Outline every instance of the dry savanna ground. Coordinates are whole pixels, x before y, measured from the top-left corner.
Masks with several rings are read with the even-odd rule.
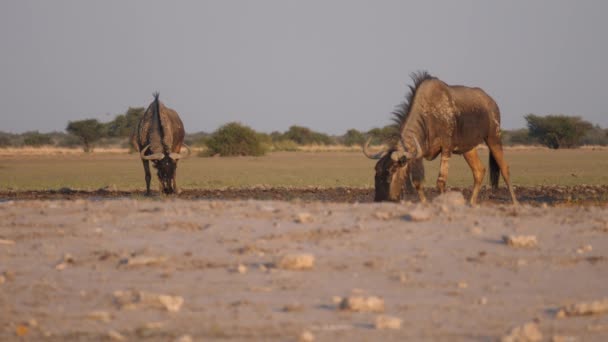
[[[495,194],[485,190],[481,206],[471,208],[465,201],[472,177],[461,157],[453,157],[448,183],[458,191],[439,196],[431,191],[437,172],[437,162],[427,163],[427,185],[433,202],[372,203],[373,162],[354,152],[276,153],[260,158],[191,158],[180,163],[178,181],[185,191],[177,197],[142,197],[143,171],[137,156],[113,153],[25,155],[4,154],[0,158],[0,341],[24,340],[73,341],[202,341],[206,340],[351,341],[608,341],[608,235],[607,180],[608,150],[508,150],[507,155],[522,206],[510,206],[504,189]]]

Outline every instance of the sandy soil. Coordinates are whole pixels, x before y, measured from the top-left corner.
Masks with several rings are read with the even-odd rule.
[[[463,195],[452,193],[435,198],[429,206],[416,203],[336,203],[316,201],[271,201],[247,200],[123,199],[21,200],[0,202],[0,340],[43,340],[54,341],[91,340],[156,340],[160,341],[251,340],[382,341],[386,340],[493,341],[508,335],[512,328],[531,322],[545,340],[580,341],[608,341],[608,314],[600,301],[589,311],[559,311],[573,304],[608,299],[608,208],[601,206],[561,207],[524,205],[518,208],[490,202],[474,209],[464,204]],[[308,254],[308,259],[294,271],[282,257],[294,254]],[[348,297],[378,297],[357,308],[340,301]],[[517,247],[518,237],[534,243]]]

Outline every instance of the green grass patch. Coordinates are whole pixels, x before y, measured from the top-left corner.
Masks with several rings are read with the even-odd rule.
[[[305,187],[309,186],[328,187],[373,187],[374,166],[375,162],[366,158],[360,152],[274,152],[262,157],[233,157],[209,158],[193,157],[180,161],[178,168],[178,186],[185,189],[237,187],[249,187],[259,185]],[[74,189],[93,190],[109,186],[122,190],[145,189],[142,163],[136,154],[92,154],[88,155],[58,155],[2,157],[0,161],[0,188],[19,190],[42,190],[66,187]],[[581,184],[596,185],[608,183],[608,150],[506,150],[505,156],[510,168],[513,183],[517,186],[558,185],[576,185]],[[462,156],[454,155],[450,162],[448,186],[472,186],[472,175]],[[434,186],[438,172],[439,163],[438,159],[426,164],[426,186]],[[487,151],[481,151],[480,156],[487,167]],[[157,189],[155,170],[153,169],[153,190]]]

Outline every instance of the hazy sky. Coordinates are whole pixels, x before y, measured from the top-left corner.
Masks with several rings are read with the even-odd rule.
[[[608,1],[427,1],[381,0],[167,1],[1,0],[0,5],[0,131],[64,130],[68,121],[95,117],[105,122],[132,106],[148,106],[154,91],[160,91],[161,100],[179,112],[188,132],[211,131],[230,121],[239,121],[261,131],[285,130],[292,124],[302,125],[331,134],[342,134],[349,128],[364,130],[389,124],[391,111],[403,98],[412,72],[423,68],[448,83],[479,86],[495,98],[501,109],[503,128],[524,128],[526,113],[579,115],[592,122],[608,128],[608,19]]]

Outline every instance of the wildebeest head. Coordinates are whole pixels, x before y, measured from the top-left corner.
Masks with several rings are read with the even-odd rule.
[[[141,158],[144,160],[151,160],[154,166],[157,170],[157,174],[162,190],[166,194],[171,194],[175,192],[174,184],[173,181],[177,166],[177,161],[180,159],[185,158],[190,154],[190,150],[186,145],[182,145],[188,150],[188,154],[176,153],[158,153],[146,155],[146,151],[149,149],[150,145],[147,145],[140,153]]]
[[[410,161],[414,159],[416,155],[405,152],[395,147],[372,154],[368,151],[368,146],[371,139],[370,137],[363,147],[363,153],[370,159],[378,160],[375,166],[375,194],[374,201],[378,202],[383,201],[391,201],[396,202],[400,200],[403,187],[408,176],[408,169],[410,166]]]

